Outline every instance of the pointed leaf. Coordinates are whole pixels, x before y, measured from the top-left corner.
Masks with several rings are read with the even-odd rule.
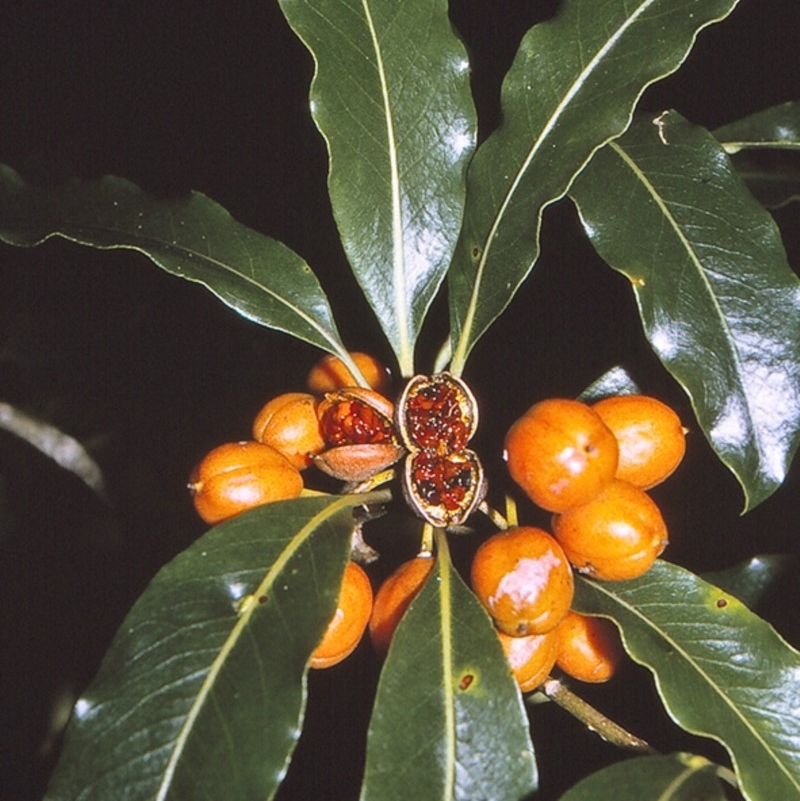
[[[522,798],[537,788],[537,773],[525,710],[490,620],[471,591],[464,584],[451,565],[446,546],[439,550],[436,566],[398,626],[382,673],[370,725],[362,801],[401,799],[463,801]]]
[[[797,158],[800,147],[800,101],[791,101],[767,109],[717,129],[713,133],[728,153],[732,154],[734,166],[755,196],[768,208],[779,208],[791,202],[800,200],[800,163]]]
[[[459,375],[473,345],[509,302],[539,255],[538,235],[543,207],[564,195],[572,179],[599,146],[626,129],[637,100],[648,85],[674,71],[686,57],[700,29],[728,15],[738,0],[565,0],[558,18],[535,26],[525,35],[502,89],[503,123],[477,151],[468,173],[468,200],[463,231],[448,278],[454,348],[452,370]]]
[[[0,164],[0,240],[19,246],[34,246],[54,236],[100,249],[126,248],[141,252],[167,272],[202,284],[239,313],[262,325],[279,330],[346,358],[326,296],[309,266],[289,248],[236,222],[225,209],[196,191],[178,199],[153,199],[124,179],[112,177],[81,183],[75,181],[54,190],[27,185],[16,172]]]
[[[717,767],[701,756],[680,753],[663,756],[644,756],[617,763],[601,770],[581,781],[561,797],[559,801],[700,801],[726,801],[727,797],[716,775]]]
[[[714,130],[714,136],[729,154],[736,153],[743,149],[775,149],[800,150],[800,101],[790,101],[764,110]]]
[[[624,582],[592,582],[582,579],[577,582],[574,606],[579,612],[609,616],[619,624],[628,654],[653,672],[661,699],[672,718],[687,731],[720,740],[730,752],[742,792],[751,801],[788,801],[800,798],[800,656],[766,623],[734,598],[684,569],[659,560],[642,578]]]
[[[352,504],[369,501],[368,495],[307,498],[261,506],[214,528],[160,571],[122,624],[92,686],[75,705],[62,756],[48,792],[47,799],[194,799],[200,786],[204,797],[248,801],[254,798],[272,798],[281,781],[301,728],[304,712],[306,663],[335,609],[342,572],[349,553],[352,528]]]
[[[633,394],[639,394],[641,390],[627,370],[620,366],[615,366],[602,375],[597,379],[582,392],[578,399],[585,403],[591,403],[612,395]]]
[[[747,510],[758,504],[782,484],[800,435],[800,282],[789,266],[775,221],[749,194],[714,137],[670,111],[654,121],[638,120],[625,135],[598,152],[570,190],[588,235],[601,256],[613,267],[630,278],[648,339],[663,363],[690,395],[699,423],[721,460],[733,471],[744,489]]]
[[[426,312],[446,272],[460,228],[464,199],[464,173],[475,142],[476,124],[469,84],[468,59],[464,48],[449,24],[446,0],[429,0],[423,3],[388,0],[280,0],[286,18],[316,59],[316,72],[311,91],[311,108],[316,123],[326,140],[330,154],[329,193],[344,247],[360,284],[397,355],[402,374],[413,375],[413,346]]]

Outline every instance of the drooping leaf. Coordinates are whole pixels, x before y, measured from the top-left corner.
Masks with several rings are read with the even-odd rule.
[[[731,156],[732,163],[755,197],[768,209],[779,209],[793,202],[800,201],[800,154],[768,153],[751,150],[744,150]]]
[[[464,174],[476,137],[476,119],[470,92],[467,53],[449,24],[446,0],[407,2],[386,0],[280,0],[285,17],[313,55],[317,66],[310,97],[312,114],[329,147],[329,193],[342,241],[356,276],[396,354],[403,375],[413,375],[413,348],[426,312],[446,272],[460,230],[465,191]]]
[[[473,801],[480,799],[521,799],[537,788],[537,772],[525,711],[491,622],[472,592],[467,588],[450,563],[445,540],[441,536],[437,564],[397,628],[381,676],[368,734],[367,759],[361,801],[390,801],[394,799]]]
[[[67,799],[162,799],[195,799],[201,787],[204,797],[246,801],[271,798],[280,784],[301,729],[304,714],[306,663],[335,609],[341,577],[350,547],[353,503],[369,500],[369,496],[324,496],[276,503],[254,509],[214,528],[166,566],[156,576],[122,623],[93,684],[76,704],[67,731],[64,749],[47,795],[48,801]]]
[[[619,624],[627,653],[653,672],[659,694],[670,716],[685,730],[719,740],[730,753],[742,792],[749,801],[787,801],[800,798],[800,656],[766,623],[733,597],[684,569],[659,560],[643,577],[625,582],[592,582],[581,578],[576,584],[575,607],[579,612],[609,616]]]
[[[196,191],[177,199],[154,199],[123,178],[111,177],[81,183],[74,181],[55,189],[28,186],[16,172],[0,164],[0,239],[15,246],[33,246],[55,236],[100,249],[124,248],[139,251],[169,273],[202,284],[240,314],[264,326],[280,330],[349,360],[338,334],[328,301],[312,270],[301,257],[282,244],[236,222],[225,209]]]
[[[790,101],[766,109],[716,129],[713,133],[716,139],[720,142],[727,153],[732,154],[744,149],[771,149],[800,150],[800,101]]]
[[[717,776],[717,766],[700,756],[680,753],[670,755],[638,757],[614,764],[595,773],[581,781],[560,797],[560,801],[699,801],[726,801],[727,797]]]
[[[540,219],[545,206],[564,195],[573,177],[597,148],[626,129],[640,94],[651,83],[673,72],[685,59],[700,29],[729,15],[738,0],[565,0],[557,18],[534,26],[524,37],[502,89],[503,123],[480,147],[470,165],[464,227],[448,277],[453,341],[452,371],[459,374],[473,345],[508,304],[538,257]]]
[[[606,262],[631,280],[647,338],[663,363],[690,396],[699,424],[722,461],[731,469],[744,489],[747,510],[761,502],[782,484],[800,435],[800,282],[789,266],[779,231],[770,214],[750,195],[714,137],[670,111],[654,120],[638,120],[625,135],[598,152],[570,190],[592,243]]]

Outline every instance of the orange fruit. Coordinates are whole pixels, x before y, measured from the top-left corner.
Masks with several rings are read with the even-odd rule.
[[[232,517],[248,509],[274,501],[298,497],[303,489],[303,479],[299,472],[285,456],[271,446],[253,441],[222,444],[208,453],[194,469],[190,478],[189,487],[196,510],[205,523],[215,524]]]
[[[293,392],[280,395],[271,400],[261,408],[253,423],[253,435],[255,440],[271,446],[282,453],[300,471],[311,464],[313,455],[319,453],[325,446],[317,413],[317,400],[312,394]]]
[[[611,621],[600,617],[586,616],[570,610],[556,628],[558,643],[556,665],[565,673],[581,681],[595,683],[605,682],[614,675],[623,657],[624,653],[617,628]]]
[[[537,688],[547,677],[555,665],[558,646],[557,629],[546,633],[517,637],[510,636],[501,631],[497,632],[511,670],[523,694]]]
[[[617,470],[619,448],[615,437],[596,412],[582,402],[566,399],[549,399],[536,404],[511,426],[505,438],[505,457],[510,475],[534,503],[549,511],[560,512],[587,502],[612,480]]]
[[[616,477],[629,482],[644,489],[648,489],[660,483],[675,470],[683,458],[686,446],[685,431],[676,412],[658,399],[642,395],[624,395],[607,398],[595,403],[592,407],[614,434],[618,442],[620,454]]]
[[[346,387],[353,387],[357,385],[355,377],[340,359],[332,354],[328,354],[320,359],[311,369],[307,378],[307,386],[310,391],[320,395]],[[390,389],[391,383],[391,377],[387,368],[376,358],[368,354],[360,352],[350,352],[351,357],[371,389],[384,393]]]
[[[500,630],[512,636],[521,636],[544,633],[553,629],[570,607],[574,591],[573,575],[565,554],[557,541],[546,531],[533,527],[517,527],[493,535],[479,546],[472,561],[471,578],[473,590]]]
[[[372,612],[369,622],[369,630],[372,643],[376,651],[382,655],[386,653],[395,630],[406,610],[421,588],[434,566],[436,558],[429,556],[418,556],[400,565],[382,584],[375,595]]]
[[[553,520],[554,534],[572,565],[581,572],[602,580],[622,580],[634,578],[644,574],[668,544],[668,531],[657,504],[641,489],[627,482],[616,479],[589,503],[554,516]]]
[[[322,640],[311,655],[310,668],[325,668],[330,667],[342,661],[354,651],[366,629],[372,609],[373,597],[371,585],[367,573],[355,562],[349,561],[345,569],[336,611],[327,628]]]

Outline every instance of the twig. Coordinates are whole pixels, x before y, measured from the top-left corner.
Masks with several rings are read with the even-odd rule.
[[[539,689],[544,695],[585,724],[588,729],[595,732],[604,740],[618,747],[644,754],[658,754],[656,750],[645,741],[629,732],[597,710],[566,687],[557,679],[549,676]]]

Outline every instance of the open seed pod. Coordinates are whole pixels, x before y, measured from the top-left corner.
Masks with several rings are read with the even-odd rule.
[[[402,481],[403,492],[408,504],[427,522],[438,528],[461,524],[468,518],[485,496],[487,488],[483,468],[476,453],[468,450],[441,455],[429,450],[420,450],[409,453],[405,460]]]
[[[372,390],[354,387],[327,394],[319,404],[317,410],[323,437],[328,447],[314,457],[314,463],[322,471],[336,478],[350,482],[358,482],[366,479],[399,460],[405,451],[398,441],[393,421],[394,406],[387,398]]]
[[[470,389],[462,380],[444,371],[430,376],[419,375],[411,379],[406,386],[397,405],[396,416],[397,428],[404,445],[410,450],[431,450],[441,453],[446,453],[463,451],[477,429],[478,421],[478,405]]]

